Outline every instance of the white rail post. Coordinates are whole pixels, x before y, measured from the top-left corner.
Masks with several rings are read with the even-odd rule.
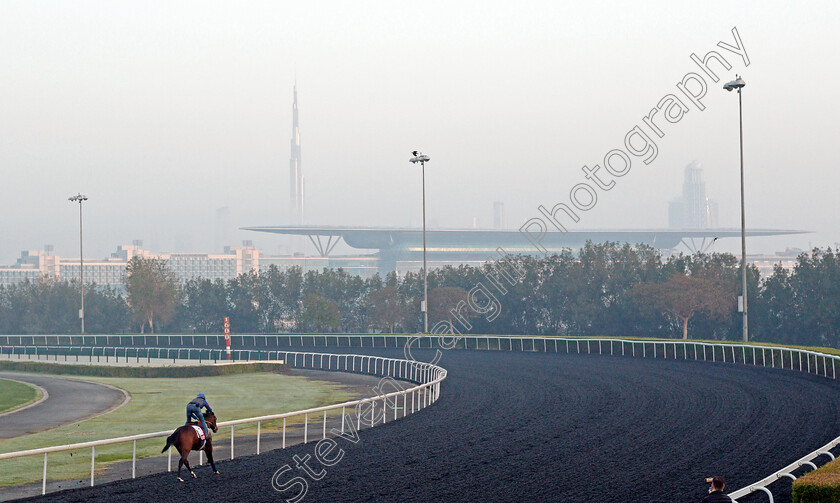
[[[282,440],[282,448],[285,449],[286,447],[286,419],[284,416],[283,421]]]
[[[199,452],[199,466],[202,466],[203,464],[203,460],[204,452],[205,451],[201,450]]]
[[[44,455],[43,473],[42,486],[42,495],[46,495],[46,491],[47,469],[47,461],[48,453],[45,452]]]
[[[257,421],[257,429],[256,450],[256,454],[259,455],[260,453],[260,446],[261,426],[261,421]]]
[[[307,443],[308,439],[308,413],[305,413],[304,435],[304,443]]]
[[[345,407],[342,407],[341,418],[341,431],[342,435],[344,432],[345,424]],[[349,338],[348,336],[348,340],[349,342]]]
[[[94,485],[94,475],[95,453],[95,446],[96,445],[92,446],[91,465],[90,482],[90,486],[93,487]]]
[[[323,432],[322,439],[325,439],[326,437],[327,414],[327,413],[326,409],[325,411],[324,409],[323,424]]]
[[[132,479],[136,478],[136,445],[137,443],[136,438],[133,442],[132,463]]]
[[[234,425],[231,425],[230,449],[231,451],[230,455],[230,459],[233,460],[234,458]]]
[[[170,447],[168,450],[168,464],[167,471],[170,472],[171,472],[172,466],[172,460],[171,456],[172,452],[172,448]]]
[[[407,395],[405,391],[403,391],[403,417],[406,417],[407,411]]]

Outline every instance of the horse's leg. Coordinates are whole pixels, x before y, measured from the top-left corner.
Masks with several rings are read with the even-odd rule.
[[[183,465],[185,464],[187,457],[189,451],[183,451],[179,449],[180,458],[179,459],[178,465],[177,480],[178,480],[182,482],[184,481],[181,476],[181,470]]]
[[[212,442],[208,440],[207,444],[205,448],[205,452],[207,453],[208,460],[211,465],[212,469],[215,474],[219,474],[220,473],[217,469],[214,462],[212,451]]]
[[[190,465],[188,458],[188,455],[190,451],[186,451],[185,455],[184,456],[184,463],[189,472],[193,477],[193,478],[197,478],[197,477]]]

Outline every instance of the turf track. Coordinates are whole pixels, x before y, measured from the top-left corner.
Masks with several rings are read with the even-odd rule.
[[[319,482],[309,480],[308,494],[300,501],[485,502],[491,501],[640,502],[699,501],[705,491],[704,476],[724,474],[733,490],[761,478],[818,447],[840,433],[840,385],[824,379],[787,371],[717,363],[598,356],[469,351],[445,351],[440,364],[450,371],[438,403],[416,415],[363,432],[357,445],[337,439],[346,454]],[[197,470],[199,479],[180,483],[167,473],[85,489],[52,494],[38,501],[77,502],[101,498],[110,501],[283,501],[294,493],[282,494],[271,488],[272,473],[285,464],[293,464],[292,455],[313,455],[315,443],[220,463],[221,476],[213,476],[206,466]],[[789,501],[789,481],[773,484],[779,502]],[[767,501],[760,495],[744,501]],[[281,482],[291,480],[292,472],[281,477]]]

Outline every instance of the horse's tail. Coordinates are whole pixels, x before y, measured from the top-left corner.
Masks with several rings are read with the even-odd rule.
[[[162,453],[166,452],[168,448],[172,445],[177,434],[177,429],[176,431],[172,433],[168,438],[167,436],[166,444],[162,450],[161,453]]]

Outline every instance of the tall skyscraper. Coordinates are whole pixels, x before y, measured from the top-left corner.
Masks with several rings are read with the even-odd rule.
[[[303,177],[301,169],[301,148],[297,98],[296,83],[293,89],[294,100],[293,101],[293,117],[290,162],[290,199],[291,217],[293,225],[302,225],[304,213],[304,187]]]
[[[682,197],[670,203],[669,210],[669,226],[672,228],[687,229],[713,228],[718,226],[718,211],[717,204],[706,196],[706,188],[703,179],[703,171],[699,162],[694,161],[686,166]]]
[[[235,227],[232,222],[230,208],[226,206],[224,207],[216,208],[214,243],[213,253],[220,253],[224,246],[229,245],[233,242],[233,231]]]
[[[500,201],[493,202],[493,228],[497,230],[505,229],[506,225],[505,222],[505,218],[504,203]]]

